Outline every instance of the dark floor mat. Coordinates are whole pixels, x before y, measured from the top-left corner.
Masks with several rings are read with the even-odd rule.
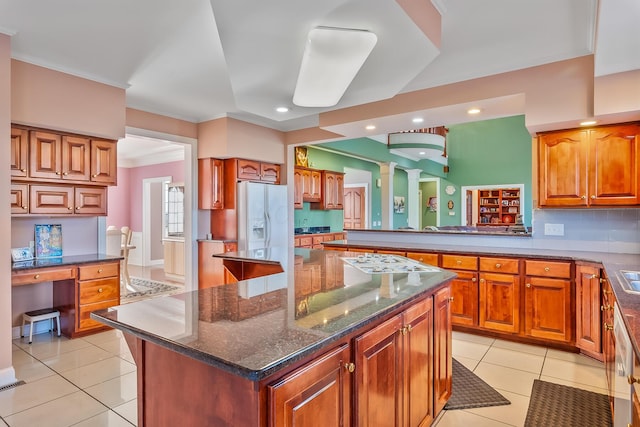
[[[445,406],[445,410],[463,409],[492,406],[507,405],[512,403],[494,389],[455,359],[453,359],[452,370],[452,395]]]
[[[549,426],[578,427],[590,426],[591,427],[612,426],[612,416],[609,403],[608,396],[602,394],[538,380],[534,380],[529,406],[525,423],[525,427],[545,427]]]

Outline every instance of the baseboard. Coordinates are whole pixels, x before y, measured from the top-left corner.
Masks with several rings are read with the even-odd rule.
[[[49,333],[51,329],[51,324],[47,321],[39,321],[34,324],[34,328],[33,335],[41,334],[45,333]],[[12,339],[16,339],[21,338],[20,333],[20,326],[14,326],[12,329]],[[29,333],[30,324],[28,322],[24,327],[24,331],[25,337],[28,337]],[[55,320],[54,322],[54,328],[55,326]]]
[[[15,375],[15,371],[12,365],[11,367],[5,368],[0,370],[0,388],[14,384],[18,381]]]

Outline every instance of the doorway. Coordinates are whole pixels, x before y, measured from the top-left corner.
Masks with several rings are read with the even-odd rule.
[[[419,185],[418,189],[420,208],[420,221],[419,226],[421,230],[427,227],[436,227],[440,225],[440,212],[439,208],[440,196],[440,178],[421,178],[419,181]]]
[[[372,175],[370,171],[345,167],[343,202],[343,229],[365,229],[369,227],[370,197],[370,184],[372,179]]]

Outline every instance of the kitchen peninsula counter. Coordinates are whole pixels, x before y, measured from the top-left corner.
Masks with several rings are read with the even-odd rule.
[[[218,254],[225,264],[262,263],[269,266],[279,265],[283,272],[180,294],[146,300],[94,312],[92,318],[124,332],[138,368],[139,425],[170,425],[174,422],[186,425],[202,425],[267,426],[268,413],[268,388],[296,370],[304,367],[336,348],[350,348],[352,340],[382,323],[399,316],[408,308],[427,300],[435,293],[446,287],[456,274],[434,267],[409,261],[391,272],[368,271],[370,258],[363,258],[363,254],[305,249],[273,248],[260,250]],[[319,282],[306,273],[313,268],[315,278],[324,278]],[[349,355],[344,363],[354,363]]]

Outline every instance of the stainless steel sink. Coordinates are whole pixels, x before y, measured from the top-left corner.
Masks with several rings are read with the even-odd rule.
[[[626,292],[631,293],[640,294],[640,271],[634,271],[620,270],[619,275],[623,288]]]

